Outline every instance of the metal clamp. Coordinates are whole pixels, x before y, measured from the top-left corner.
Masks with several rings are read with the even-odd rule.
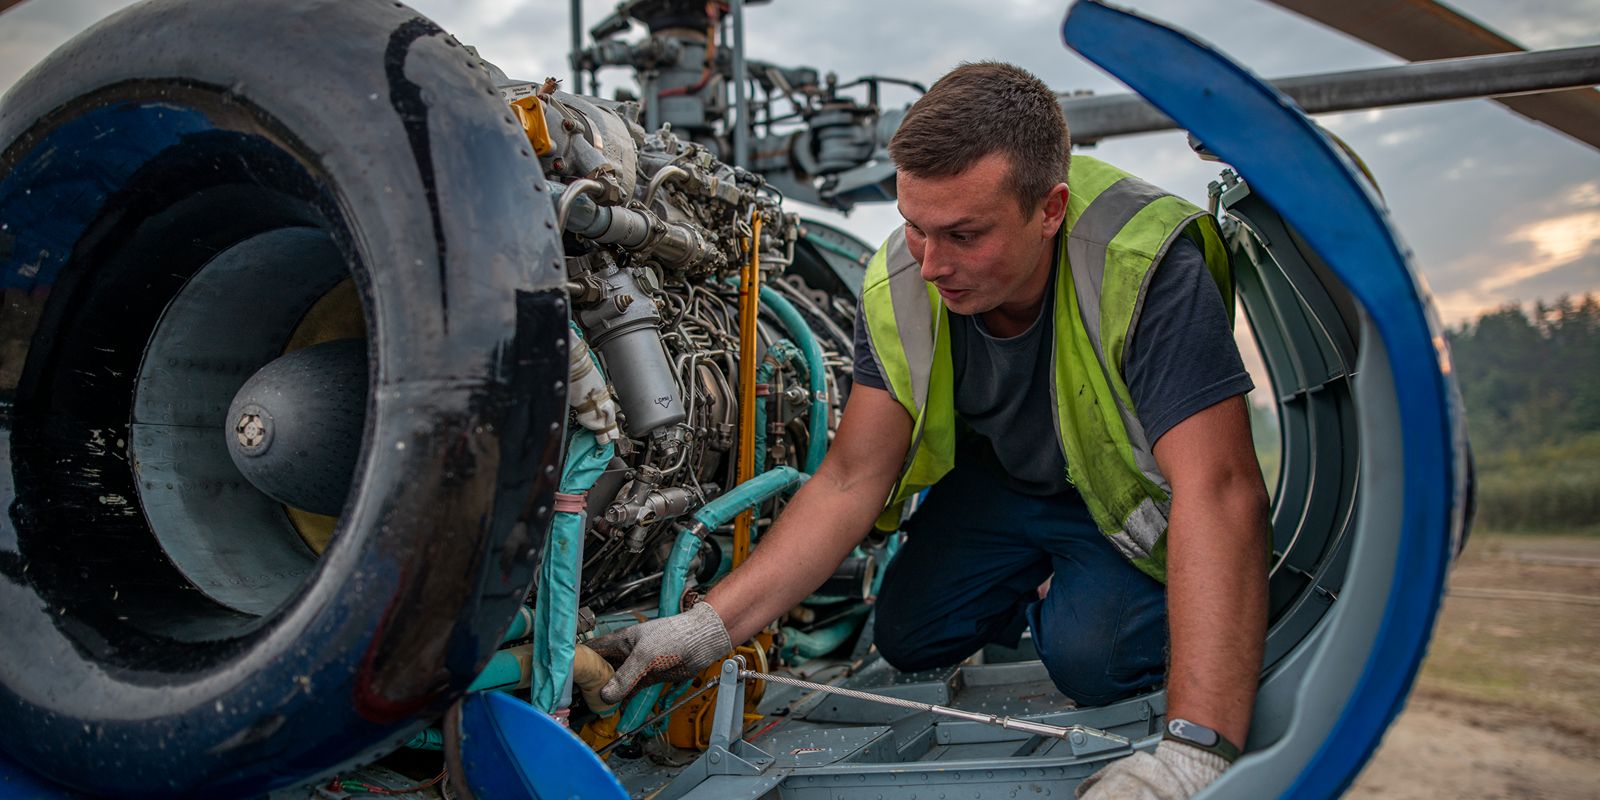
[[[774,757],[743,739],[745,695],[745,659],[740,654],[724,661],[717,683],[717,694],[708,749],[656,795],[656,800],[675,800],[684,796],[709,778],[715,776],[760,776],[774,761]]]

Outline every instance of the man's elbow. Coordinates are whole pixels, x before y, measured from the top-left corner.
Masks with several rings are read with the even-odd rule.
[[[1203,504],[1213,509],[1212,513],[1228,523],[1223,528],[1238,533],[1241,541],[1266,541],[1270,509],[1270,499],[1258,464],[1253,460],[1219,464],[1174,487],[1174,505]]]

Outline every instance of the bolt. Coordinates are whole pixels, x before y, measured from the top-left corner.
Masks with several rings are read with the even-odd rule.
[[[614,300],[614,304],[619,312],[625,311],[634,301],[634,296],[625,294],[616,296]]]
[[[266,427],[261,415],[254,413],[244,413],[238,420],[235,427],[236,438],[243,447],[250,448],[259,447],[265,439]]]

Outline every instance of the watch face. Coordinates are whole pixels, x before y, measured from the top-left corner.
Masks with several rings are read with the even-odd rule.
[[[1171,719],[1168,723],[1168,730],[1171,735],[1180,739],[1194,743],[1203,747],[1213,747],[1217,745],[1219,738],[1217,733],[1212,729],[1181,719]]]

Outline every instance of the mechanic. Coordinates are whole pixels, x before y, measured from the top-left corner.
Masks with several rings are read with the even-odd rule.
[[[1036,77],[1014,66],[989,62],[958,66],[912,106],[891,141],[903,227],[889,238],[868,266],[857,321],[854,387],[828,457],[747,560],[686,613],[638,625],[593,643],[619,670],[602,695],[617,701],[649,683],[691,678],[820,587],[877,518],[893,530],[903,500],[932,487],[905,525],[906,543],[887,569],[877,601],[874,641],[884,659],[905,672],[955,664],[991,642],[1015,647],[1025,624],[1055,685],[1080,706],[1107,704],[1167,683],[1169,726],[1157,749],[1113,762],[1084,783],[1079,795],[1096,798],[1186,798],[1220,776],[1246,738],[1263,654],[1267,604],[1268,500],[1250,436],[1245,394],[1253,387],[1231,336],[1231,272],[1216,225],[1201,209],[1092,158],[1071,158],[1067,127],[1055,95]]]

